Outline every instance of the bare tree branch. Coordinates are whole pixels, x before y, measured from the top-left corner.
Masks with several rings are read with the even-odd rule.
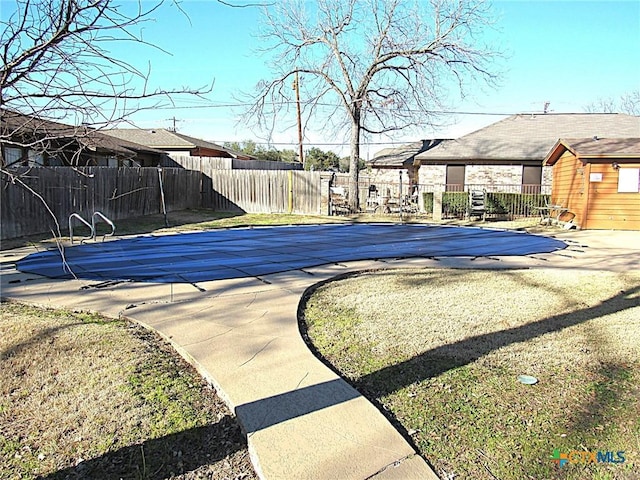
[[[612,97],[602,98],[602,97],[597,100],[586,105],[583,109],[588,113],[624,113],[636,116],[640,115],[640,90],[632,90],[634,91],[627,92],[620,96],[619,102],[616,102]]]
[[[139,27],[150,20],[163,3],[159,0],[154,4],[129,2],[125,8],[111,0],[15,0],[15,10],[8,20],[0,22],[0,55],[4,64],[0,67],[0,107],[32,115],[61,120],[73,118],[72,122],[98,125],[120,121],[139,110],[171,103],[173,95],[201,95],[210,91],[207,87],[148,90],[150,67],[140,68],[117,58],[109,52],[111,44],[127,42],[155,49],[160,48],[144,40]]]
[[[114,46],[123,44],[165,51],[142,37],[142,26],[151,20],[164,3],[170,3],[183,13],[177,0],[132,1],[117,3],[113,0],[7,0],[1,4],[5,14],[0,21],[0,173],[5,183],[21,187],[43,204],[56,223],[54,236],[59,239],[60,229],[51,206],[47,204],[43,194],[28,186],[20,177],[28,174],[29,170],[14,168],[20,165],[42,165],[45,154],[52,164],[77,166],[99,150],[111,152],[120,159],[130,160],[142,146],[128,146],[99,133],[96,128],[123,121],[133,113],[173,103],[175,96],[182,95],[203,97],[213,86],[197,88],[149,88],[151,65],[133,65],[117,57],[111,51]]]
[[[302,0],[291,0],[263,10],[262,51],[271,57],[272,79],[260,82],[251,96],[253,102],[244,118],[261,126],[275,125],[275,118],[288,113],[292,100],[292,92],[286,86],[295,73],[299,74],[305,97],[303,108],[306,117],[333,127],[334,133],[350,131],[351,145],[350,191],[357,192],[359,149],[362,135],[386,133],[413,127],[432,125],[439,119],[434,111],[443,110],[450,94],[449,87],[452,79],[460,95],[464,96],[469,85],[479,83],[491,85],[499,79],[492,63],[500,53],[477,41],[478,34],[492,23],[489,8],[483,0],[418,0],[414,2],[399,0],[317,0],[312,4]],[[331,116],[322,115],[325,104],[340,105],[331,112]],[[358,195],[349,195],[353,208],[357,208]]]

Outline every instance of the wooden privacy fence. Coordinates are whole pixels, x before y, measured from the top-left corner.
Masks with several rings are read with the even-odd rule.
[[[273,170],[222,170],[204,167],[202,171],[179,168],[163,168],[160,172],[157,168],[139,167],[112,168],[108,167],[46,167],[26,168],[14,171],[12,177],[3,172],[0,199],[1,228],[0,238],[7,239],[56,230],[56,219],[62,230],[66,230],[69,216],[76,212],[84,218],[90,218],[97,210],[115,220],[161,213],[160,174],[162,179],[166,208],[168,212],[192,208],[209,208],[219,211],[236,211],[254,213],[321,213],[320,172]]]
[[[115,221],[122,219],[161,213],[160,177],[163,185],[165,204],[168,212],[194,208],[207,208],[219,211],[258,213],[282,213],[317,214],[328,213],[329,179],[338,185],[347,181],[342,175],[294,170],[243,170],[223,169],[211,162],[197,164],[198,169],[133,167],[116,168],[104,167],[48,167],[24,168],[17,170],[10,176],[3,172],[0,196],[1,240],[56,230],[55,217],[62,230],[66,230],[69,217],[73,212],[90,219],[94,212],[98,211]],[[468,192],[448,192],[446,186],[424,185],[404,185],[375,183],[375,193],[388,201],[392,212],[403,208],[405,199],[410,210],[429,215],[433,212],[434,191],[442,192],[442,214],[446,219],[464,216],[468,199]],[[539,208],[548,201],[547,186],[537,187],[536,192],[524,192],[522,186],[486,185],[467,186],[487,191],[487,213],[509,217],[536,216]],[[359,187],[361,211],[376,213],[379,209],[372,209],[371,180],[363,174]],[[416,199],[416,204],[408,201]]]
[[[284,213],[319,214],[321,209],[320,173],[316,172],[284,170],[209,170],[204,169],[202,179],[202,206],[218,211],[242,211],[252,213]]]
[[[236,169],[253,170],[303,170],[302,164],[298,163],[258,160],[244,160],[233,158],[211,157],[196,157],[172,154],[163,159],[162,166],[174,168],[183,168],[201,171],[205,169],[238,170]]]
[[[95,211],[101,212],[109,218],[115,220],[160,213],[161,209],[159,169],[153,168],[134,168],[84,167],[80,168],[58,167],[40,167],[36,168],[25,168],[12,172],[14,176],[2,175],[1,206],[2,224],[1,239],[10,238],[56,230],[56,220],[63,231],[67,228],[69,216],[74,212],[89,220]],[[198,207],[200,203],[199,187],[200,183],[200,172],[164,168],[161,172],[167,211]]]

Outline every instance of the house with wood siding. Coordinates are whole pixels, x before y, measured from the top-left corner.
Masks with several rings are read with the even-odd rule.
[[[552,180],[552,168],[543,164],[546,155],[559,138],[590,138],[594,136],[601,138],[629,138],[640,137],[640,117],[622,114],[579,113],[575,114],[561,113],[516,114],[457,139],[447,141],[416,155],[414,162],[418,170],[418,183],[423,184],[445,185],[448,191],[463,191],[474,185],[492,186],[509,185],[518,187],[522,193],[538,193],[542,185],[550,185]]]
[[[640,138],[609,138],[592,137],[577,139],[559,139],[544,159],[545,166],[552,169],[553,178],[552,195],[552,203],[561,206],[568,211],[560,218],[574,224],[583,229],[599,229],[640,230]]]

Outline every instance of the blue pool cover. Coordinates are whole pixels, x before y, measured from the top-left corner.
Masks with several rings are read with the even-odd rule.
[[[103,281],[124,280],[169,283],[194,283],[206,281],[264,275],[326,264],[368,259],[416,257],[528,255],[538,253],[548,253],[566,248],[566,244],[556,239],[520,232],[478,228],[406,224],[325,224],[272,227],[241,228],[159,236],[144,236],[99,243],[84,244],[65,248],[66,268],[58,250],[34,253],[18,262],[17,267],[20,271],[61,279],[73,278],[69,268],[77,278]]]

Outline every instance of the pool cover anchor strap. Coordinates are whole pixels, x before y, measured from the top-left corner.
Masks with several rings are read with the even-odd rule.
[[[98,289],[105,288],[118,285],[124,283],[131,283],[135,280],[107,280],[102,282],[90,285],[83,285],[79,290]]]

